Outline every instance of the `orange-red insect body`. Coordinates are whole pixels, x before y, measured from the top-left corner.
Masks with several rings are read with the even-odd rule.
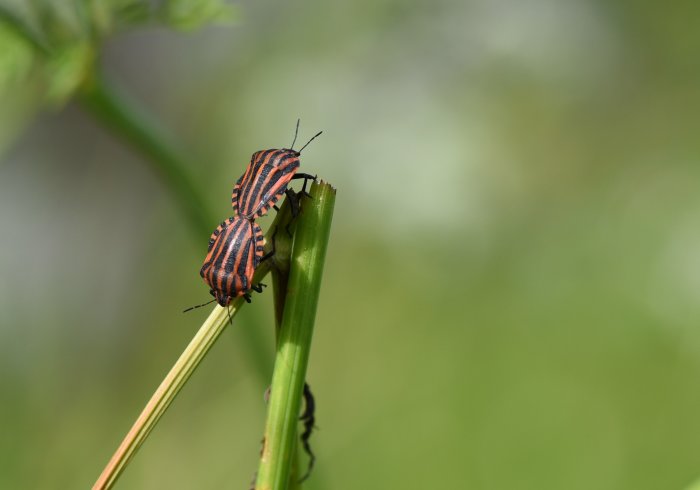
[[[320,132],[298,151],[291,149],[274,149],[259,151],[253,154],[250,164],[235,185],[232,196],[232,206],[237,215],[221,223],[211,235],[208,252],[200,272],[201,276],[210,288],[210,292],[220,306],[227,306],[233,298],[244,296],[246,300],[250,300],[248,293],[251,290],[261,291],[261,285],[252,285],[253,274],[259,263],[268,256],[263,256],[263,237],[261,229],[255,222],[256,217],[264,216],[287,190],[289,182],[295,178],[314,179],[310,174],[297,174],[300,153]],[[289,191],[292,201],[293,214],[298,213],[298,197]],[[299,124],[297,120],[297,133]]]
[[[232,193],[232,206],[235,212],[241,217],[252,220],[265,215],[276,203],[287,190],[289,183],[292,179],[304,178],[304,191],[307,180],[315,180],[314,176],[301,173],[297,174],[300,164],[299,158],[302,150],[312,141],[323,132],[319,132],[306,143],[300,150],[288,149],[271,149],[259,151],[254,153],[246,170],[236,183]]]
[[[232,205],[235,212],[243,218],[254,219],[265,215],[269,210],[281,197],[285,192],[290,181],[295,175],[300,165],[299,158],[300,153],[290,149],[272,149],[255,152],[252,156],[251,161],[245,172],[237,181],[232,194]]]
[[[260,291],[260,286],[252,284],[253,275],[258,264],[263,258],[263,244],[264,240],[262,231],[258,225],[250,220],[237,217],[231,217],[220,224],[211,236],[207,255],[199,274],[210,287],[210,292],[220,306],[225,307],[235,298],[239,296],[245,296],[248,301],[248,293],[251,289]]]

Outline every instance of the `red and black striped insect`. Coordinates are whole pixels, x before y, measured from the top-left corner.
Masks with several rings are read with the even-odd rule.
[[[289,196],[294,215],[298,214],[298,201],[287,188],[290,180],[304,178],[304,193],[307,180],[316,180],[316,177],[306,173],[296,173],[300,165],[299,158],[301,153],[306,146],[323,132],[318,133],[313,137],[298,151],[293,149],[298,131],[299,123],[298,121],[294,139],[290,149],[272,149],[255,152],[251,157],[251,161],[243,175],[237,181],[232,193],[232,204],[234,211],[241,217],[252,220],[265,215],[285,193]]]
[[[235,297],[243,296],[250,303],[249,291],[252,290],[262,292],[262,284],[252,285],[253,274],[259,263],[266,258],[263,253],[263,244],[264,240],[262,231],[258,225],[250,220],[232,216],[220,224],[212,234],[209,243],[208,252],[199,274],[210,287],[210,292],[218,304],[225,308]]]

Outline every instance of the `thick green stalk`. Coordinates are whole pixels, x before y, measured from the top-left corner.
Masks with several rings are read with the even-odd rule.
[[[294,226],[290,224],[289,230],[280,230],[275,239],[275,254],[273,258],[275,266],[272,269],[271,274],[273,286],[273,301],[275,317],[275,346],[279,346],[279,336],[281,328],[289,276],[291,249],[293,241],[293,231]],[[292,461],[292,466],[290,470],[290,485],[288,490],[298,490],[302,488],[298,473],[300,465],[299,451],[297,446]],[[285,199],[283,205],[279,211],[292,214],[289,199]],[[297,196],[303,201],[305,196],[301,193]]]
[[[177,148],[175,142],[146,114],[138,109],[138,105],[105,81],[102,77],[96,75],[85,83],[81,95],[83,106],[93,115],[110,129],[126,140],[146,157],[145,162],[149,164],[165,182],[167,187],[173,194],[184,215],[198,236],[209,237],[212,225],[218,221],[209,208],[203,196],[194,184],[188,168],[188,162]]]
[[[256,490],[283,490],[288,488],[296,443],[297,428],[316,311],[335,198],[335,189],[327,183],[313,184],[310,191],[312,199],[305,201],[298,219],[291,253],[290,268],[281,327],[279,334],[263,447],[256,485]]]

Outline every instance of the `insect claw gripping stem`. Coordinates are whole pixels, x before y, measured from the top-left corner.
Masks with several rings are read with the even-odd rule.
[[[285,229],[289,237],[292,238],[292,233],[289,227],[292,225],[299,215],[301,210],[301,199],[303,195],[306,195],[305,191],[303,190],[297,193],[290,189],[285,190],[288,200],[290,204],[292,219],[286,224]]]
[[[313,198],[310,193],[309,194],[306,190],[306,185],[308,181],[308,179],[305,179],[303,184],[301,193],[311,199],[313,199]],[[317,182],[317,176],[316,174],[313,178],[313,182]]]
[[[258,283],[258,284],[251,286],[250,290],[255,292],[262,293],[264,287],[267,287],[267,285],[263,283]],[[251,303],[252,302],[252,298],[250,293],[246,293],[242,295],[247,303]]]
[[[311,195],[306,191],[306,187],[309,180],[316,182],[317,180],[317,175],[312,175],[304,173],[296,173],[290,180],[299,179],[304,179],[301,193],[311,199]]]
[[[293,190],[288,188],[284,191],[290,203],[292,217],[295,218],[299,215],[300,209],[300,201],[299,197]]]

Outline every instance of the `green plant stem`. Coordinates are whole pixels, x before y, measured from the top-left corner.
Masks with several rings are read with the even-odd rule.
[[[296,225],[289,225],[290,230],[284,230],[277,233],[275,240],[275,254],[273,258],[275,266],[272,269],[271,274],[273,285],[273,301],[275,317],[275,346],[279,346],[279,340],[289,277],[290,259],[293,235],[289,234]],[[300,466],[300,454],[298,446],[295,449],[290,472],[290,482],[289,490],[297,490],[302,488],[301,482],[299,482],[298,470]],[[289,200],[286,198],[280,211],[288,212],[292,210],[285,208],[290,206]],[[301,193],[296,196],[303,200],[303,194]]]
[[[145,160],[165,182],[168,189],[170,189],[188,221],[198,236],[206,237],[210,234],[212,226],[217,221],[202,195],[193,183],[193,179],[188,170],[188,163],[181,153],[172,139],[131,100],[100,76],[96,75],[85,83],[81,96],[82,105],[94,116],[106,126],[119,135],[147,157]]]
[[[230,311],[217,305],[162,382],[104,469],[92,489],[97,490],[110,489],[122,473],[129,462],[164,413],[225,328],[230,319],[234,318],[245,301],[240,297],[231,302]],[[253,283],[259,283],[268,273],[274,264],[269,260],[261,263],[254,274]],[[278,214],[270,229],[284,228],[291,218],[289,211],[286,207],[286,211]],[[271,232],[266,235],[266,251],[271,249]]]
[[[335,199],[335,189],[322,182],[312,184],[310,192],[312,199],[305,201],[296,224],[296,230],[291,252],[290,267],[281,327],[278,340],[263,447],[256,485],[256,490],[282,490],[288,488],[296,443],[297,428],[303,387],[305,379],[325,257],[330,230]]]
[[[147,404],[94,485],[93,490],[111,489],[135,453],[145,440],[186,382],[224,329],[229,320],[229,314],[226,309],[217,305],[160,385]],[[239,298],[231,304],[231,317],[235,316],[241,305],[243,298]]]
[[[0,23],[3,23],[11,29],[19,36],[29,43],[35,49],[43,55],[49,55],[51,52],[51,48],[42,37],[33,29],[18,15],[11,9],[4,5],[0,5]]]

